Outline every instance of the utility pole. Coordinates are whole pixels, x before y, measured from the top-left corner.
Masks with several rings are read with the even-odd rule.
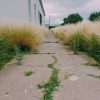
[[[51,19],[49,15],[49,27],[51,23]]]

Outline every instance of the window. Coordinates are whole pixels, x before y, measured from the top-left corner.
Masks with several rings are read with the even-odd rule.
[[[39,13],[39,20],[41,26],[42,24],[42,16],[40,12]]]

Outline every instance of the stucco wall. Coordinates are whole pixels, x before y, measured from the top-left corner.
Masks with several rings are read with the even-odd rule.
[[[10,22],[8,23],[13,22],[26,22],[28,18],[28,9],[27,0],[1,0],[0,3],[0,23],[1,23]]]

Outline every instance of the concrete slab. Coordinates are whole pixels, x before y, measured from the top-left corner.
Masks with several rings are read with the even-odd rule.
[[[41,100],[41,98],[43,94],[43,92],[37,88],[37,85],[48,81],[48,80],[51,75],[51,71],[48,67],[48,64],[52,63],[53,61],[52,55],[56,56],[57,60],[57,63],[55,67],[60,70],[59,73],[59,80],[61,81],[61,85],[59,86],[58,91],[55,91],[54,94],[54,100],[100,100],[100,80],[89,76],[88,74],[100,75],[100,70],[95,67],[89,66],[85,66],[84,63],[86,63],[89,58],[85,55],[83,54],[77,55],[73,55],[73,52],[67,49],[66,50],[66,46],[64,46],[60,43],[58,43],[59,41],[51,34],[49,34],[49,36],[45,38],[44,43],[39,46],[38,49],[40,54],[30,55],[25,55],[25,59],[23,61],[23,65],[19,66],[14,63],[13,63],[9,65],[4,69],[0,72],[0,100]],[[27,77],[25,77],[24,72],[27,71],[32,71],[34,72],[31,76]],[[64,78],[67,77],[66,79]]]

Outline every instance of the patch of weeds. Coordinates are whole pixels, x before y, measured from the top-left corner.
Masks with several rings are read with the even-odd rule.
[[[15,59],[17,60],[17,64],[20,65],[22,64],[22,60],[24,59],[23,54],[19,48],[17,48],[19,47],[15,45],[14,47],[16,54]]]
[[[87,75],[95,78],[99,78],[100,80],[100,76],[91,74],[89,74]]]
[[[33,49],[32,52],[34,54],[39,54],[39,50],[35,49]]]
[[[60,81],[58,79],[58,75],[59,71],[57,69],[53,69],[52,75],[49,80],[45,85],[44,83],[43,89],[44,87],[44,91],[43,100],[52,100],[53,96],[52,95],[55,90],[56,92],[58,85],[59,87]]]
[[[48,68],[53,68],[53,64],[48,64]]]
[[[14,58],[15,54],[15,51],[11,50],[13,48],[11,47],[10,47],[6,44],[4,39],[0,36],[0,71],[3,67],[4,69],[4,67],[10,60]]]
[[[100,64],[100,36],[96,34],[91,34],[90,38],[87,43],[88,43],[88,45],[87,52],[90,57],[91,57]]]
[[[24,53],[27,54],[31,54],[29,55],[34,54],[39,54],[39,50],[38,50],[34,48],[31,48],[33,49],[27,52]]]
[[[43,85],[39,84],[37,85],[38,89],[44,88],[43,87]]]
[[[56,91],[58,86],[60,85],[60,81],[58,79],[59,69],[58,71],[55,67],[54,69],[54,66],[57,62],[57,58],[54,56],[52,56],[54,60],[55,61],[51,64],[48,64],[48,67],[52,69],[52,74],[48,82],[42,85],[38,84],[38,88],[43,89],[44,90],[44,94],[42,98],[42,100],[53,100],[53,95],[54,91]]]
[[[23,73],[25,74],[23,75],[27,76],[31,76],[34,72],[32,71],[28,71]]]
[[[85,51],[87,46],[86,44],[87,44],[85,40],[84,35],[80,34],[80,32],[78,31],[76,32],[70,36],[69,41],[70,47],[74,52],[74,54],[78,54],[79,51]]]

